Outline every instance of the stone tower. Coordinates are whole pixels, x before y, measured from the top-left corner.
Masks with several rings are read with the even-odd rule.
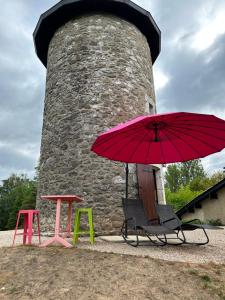
[[[95,230],[100,233],[117,231],[121,226],[122,216],[121,199],[124,195],[125,187],[125,179],[124,164],[112,161],[99,157],[90,151],[91,146],[98,134],[117,124],[148,112],[155,113],[155,99],[152,72],[152,66],[160,51],[160,32],[150,13],[128,0],[62,0],[41,16],[34,32],[34,41],[37,55],[41,61],[47,68],[46,90],[41,148],[39,182],[37,201],[37,206],[41,211],[43,229],[50,229],[54,224],[54,205],[45,201],[40,200],[39,195],[44,194],[78,194],[84,199],[83,206],[93,207]],[[135,166],[131,166],[129,194],[135,196],[138,192]]]

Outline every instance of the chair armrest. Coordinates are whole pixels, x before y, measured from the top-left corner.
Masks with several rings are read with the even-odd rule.
[[[177,222],[177,219],[173,217],[169,219],[164,221],[160,221],[162,224],[163,222],[163,224],[173,220],[176,220]]]
[[[196,218],[197,219],[188,220],[190,221],[183,222],[183,224],[187,224],[193,222],[194,221],[198,221],[200,225],[201,224],[202,224],[201,220]]]
[[[181,223],[182,222],[180,222],[174,217],[171,218],[167,220],[163,221],[160,220],[160,224],[163,225],[167,226],[166,225],[166,223],[174,220],[177,222],[177,229],[178,227],[181,231],[182,228],[180,227],[182,226]]]

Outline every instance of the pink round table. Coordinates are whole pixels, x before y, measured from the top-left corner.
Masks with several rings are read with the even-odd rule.
[[[45,247],[55,242],[61,243],[64,246],[68,248],[73,246],[65,240],[61,235],[60,237],[60,219],[61,203],[63,202],[67,202],[68,204],[67,221],[66,232],[64,237],[71,237],[71,229],[72,209],[72,203],[75,202],[81,202],[82,200],[81,198],[76,195],[45,195],[41,196],[41,199],[46,200],[56,201],[56,215],[55,228],[55,232],[54,237],[44,242],[39,246],[41,247]]]

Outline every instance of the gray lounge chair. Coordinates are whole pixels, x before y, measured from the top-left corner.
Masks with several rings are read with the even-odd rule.
[[[179,244],[183,243],[183,240],[177,236],[177,234],[174,230],[162,225],[157,224],[153,224],[157,220],[148,220],[145,214],[142,202],[138,199],[127,199],[123,198],[122,201],[125,219],[122,226],[121,231],[122,236],[127,244],[136,247],[140,244],[139,236],[145,236],[148,238],[152,245],[163,246],[169,243],[166,241],[168,240],[167,235],[175,234],[179,242],[177,243]],[[152,239],[152,235],[156,237],[156,240]],[[131,239],[128,235],[132,234]]]
[[[209,238],[206,232],[206,229],[222,229],[219,227],[206,224],[196,224],[191,222],[200,222],[200,220],[196,219],[191,220],[187,222],[183,223],[182,222],[174,212],[172,206],[165,204],[167,205],[161,204],[157,204],[156,206],[156,210],[160,220],[160,224],[164,226],[177,232],[178,235],[181,234],[183,241],[184,239],[184,244],[188,244],[201,245],[207,244],[209,242]],[[192,231],[197,229],[201,229],[203,232],[205,239],[203,242],[193,242],[187,241],[184,231]]]

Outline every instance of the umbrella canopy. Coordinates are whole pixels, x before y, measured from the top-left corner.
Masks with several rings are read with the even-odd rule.
[[[179,162],[197,159],[222,150],[225,146],[225,121],[212,115],[199,114],[183,112],[172,113],[142,116],[136,118],[125,123],[120,124],[106,132],[98,136],[91,149],[97,154],[112,160],[130,163],[151,164],[159,164]]]

